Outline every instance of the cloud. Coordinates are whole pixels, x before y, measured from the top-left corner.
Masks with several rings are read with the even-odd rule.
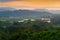
[[[6,2],[11,1],[13,0],[0,0],[0,2]]]
[[[5,2],[16,1],[24,1],[22,0],[0,0],[0,2]]]

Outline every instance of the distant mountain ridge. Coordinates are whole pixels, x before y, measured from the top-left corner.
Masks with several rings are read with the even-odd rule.
[[[18,18],[16,17],[21,18],[39,18],[44,17],[48,17],[52,18],[53,16],[51,12],[48,11],[50,10],[44,9],[36,9],[32,10],[22,9],[17,10],[13,8],[9,7],[0,7],[0,18],[4,18],[2,17],[7,18],[9,17],[14,18]]]
[[[9,7],[0,7],[0,11],[9,11],[16,10],[16,9]]]
[[[50,10],[42,8],[38,8],[34,9],[31,10],[35,11],[42,12],[44,11],[45,12],[49,12],[55,14],[60,14],[60,10]],[[13,11],[18,9],[16,9],[11,7],[0,7],[0,11]],[[22,8],[17,10],[27,10],[29,9],[21,9],[25,7],[19,7]],[[25,8],[29,8],[31,7],[27,7]]]
[[[11,10],[7,10],[3,11],[0,11],[0,17],[14,17],[27,18],[35,18],[48,17],[52,17],[52,14],[48,12],[43,11],[42,13],[40,10],[40,12],[32,10],[17,10],[9,11]]]

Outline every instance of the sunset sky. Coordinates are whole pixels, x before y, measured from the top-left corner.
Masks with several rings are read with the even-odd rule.
[[[17,9],[22,8],[30,9],[37,8],[45,8],[49,10],[60,10],[60,0],[0,0],[0,7],[13,7]]]

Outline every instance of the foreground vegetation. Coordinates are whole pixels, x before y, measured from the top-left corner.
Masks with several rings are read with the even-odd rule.
[[[55,30],[51,31],[53,30],[45,31],[33,32],[32,31],[24,30],[19,30],[18,32],[14,32],[10,33],[0,32],[0,40],[60,40],[60,30]]]
[[[30,22],[30,21],[26,23],[27,22],[19,23],[15,21],[11,22],[12,21],[0,21],[0,40],[60,40],[60,29],[59,25],[55,25],[51,23],[46,23],[38,21],[32,22]],[[56,27],[55,28],[55,26],[56,26]],[[58,27],[57,28],[57,26],[58,26]]]

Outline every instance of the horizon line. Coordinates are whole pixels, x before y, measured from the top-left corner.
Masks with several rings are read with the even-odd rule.
[[[13,7],[4,6],[0,6],[0,8],[5,8],[3,7],[9,8],[13,8],[17,10],[22,9],[23,10],[24,9],[29,10],[40,9],[52,10],[60,10],[60,7],[35,7],[25,6]]]

